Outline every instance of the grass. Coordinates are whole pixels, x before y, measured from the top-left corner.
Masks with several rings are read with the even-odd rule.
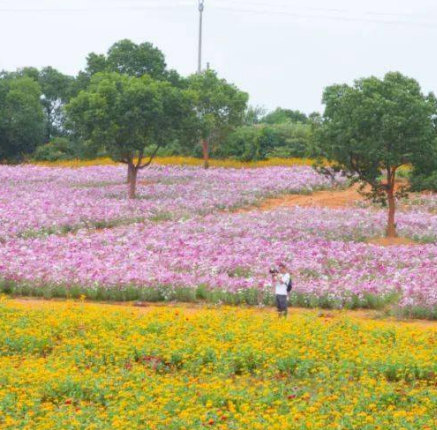
[[[95,230],[99,230],[108,229],[145,222],[145,217],[135,217],[133,218],[117,218],[110,220],[94,220],[84,221],[81,223],[72,225],[68,224],[57,226],[43,228],[23,231],[17,234],[17,237],[25,239],[30,239],[55,235],[67,235],[71,233],[76,233],[82,229]]]
[[[248,288],[233,292],[201,284],[196,287],[189,287],[166,285],[161,285],[142,287],[134,285],[120,286],[97,286],[92,287],[80,285],[53,284],[0,279],[0,293],[6,294],[13,297],[35,297],[49,299],[59,298],[72,299],[86,298],[93,301],[116,302],[140,302],[163,303],[173,302],[178,303],[201,303],[231,306],[275,306],[275,298],[272,291],[263,291],[256,288]],[[383,295],[367,294],[363,296],[352,295],[342,298],[336,298],[329,296],[319,296],[292,291],[289,297],[289,303],[291,307],[314,309],[337,310],[369,310],[382,311],[386,314],[400,318],[422,319],[437,320],[437,308],[428,309],[423,307],[407,308],[401,308],[397,305],[402,297],[397,293]],[[240,267],[239,271],[247,271],[248,269]]]

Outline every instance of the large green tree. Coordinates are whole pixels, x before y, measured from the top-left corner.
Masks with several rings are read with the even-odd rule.
[[[25,156],[33,152],[37,145],[43,143],[44,135],[44,115],[40,101],[41,91],[39,84],[29,77],[22,77],[10,75],[3,75],[0,78],[0,162],[21,162]]]
[[[202,142],[202,146],[204,162],[204,167],[208,169],[209,161],[210,146],[224,141],[229,133],[244,122],[245,114],[247,107],[248,97],[247,93],[241,91],[234,85],[229,83],[225,80],[218,77],[217,73],[211,70],[208,70],[200,74],[191,75],[188,79],[188,87],[194,99],[197,118],[197,133],[192,135]]]
[[[188,94],[168,82],[155,80],[147,75],[140,77],[132,77],[115,73],[98,73],[92,79],[89,88],[73,99],[67,107],[67,112],[73,127],[80,136],[92,145],[103,146],[109,155],[116,161],[127,164],[128,168],[129,198],[135,198],[138,171],[150,165],[158,150],[173,141],[183,127],[184,121],[189,121],[189,117],[193,112]],[[146,151],[149,147],[154,147],[151,152]]]
[[[133,76],[140,77],[146,74],[155,79],[159,79],[166,74],[166,63],[164,54],[152,44],[148,42],[137,44],[127,39],[115,43],[108,51],[106,55],[100,55],[92,53],[88,56],[87,63],[87,71],[92,75],[96,73],[107,71],[112,72],[116,72]]]
[[[128,39],[124,39],[117,42],[109,48],[106,54],[102,54],[90,53],[87,58],[87,64],[86,69],[77,76],[75,86],[77,92],[85,88],[89,83],[92,76],[98,73],[107,72],[120,73],[135,77],[140,77],[147,74],[154,79],[159,80],[166,80],[179,87],[183,87],[183,80],[175,70],[168,69],[163,52],[152,44],[148,42],[137,44]]]
[[[152,44],[148,42],[137,44],[128,39],[124,39],[117,42],[110,47],[106,54],[102,54],[90,53],[87,57],[85,70],[78,73],[72,85],[72,93],[75,97],[80,91],[85,90],[90,84],[92,77],[99,73],[119,73],[134,77],[140,77],[146,74],[157,80],[163,80],[171,82],[172,84],[181,88],[185,87],[185,82],[175,70],[169,69],[167,67],[164,54],[156,47]]]
[[[64,108],[70,97],[73,81],[73,77],[64,74],[49,66],[37,71],[36,79],[41,88],[42,94],[41,100],[46,118],[46,134],[45,139],[48,143],[53,139],[64,134]],[[26,68],[22,71],[26,74]]]
[[[399,168],[405,165],[414,165],[433,155],[436,130],[434,119],[436,112],[435,97],[431,94],[427,96],[422,93],[419,84],[413,79],[406,77],[399,73],[387,73],[383,79],[373,77],[357,80],[353,86],[343,85],[336,85],[326,88],[323,97],[325,108],[318,141],[319,157],[327,159],[335,170],[341,171],[353,181],[360,182],[362,192],[376,201],[388,205],[388,221],[386,234],[389,238],[397,235],[395,222],[396,198],[407,191],[406,187],[396,188],[396,175]]]
[[[49,66],[40,70],[33,67],[26,67],[13,72],[3,72],[3,76],[16,77],[27,77],[32,79],[39,84],[41,91],[41,96],[40,101],[42,105],[45,117],[45,143],[49,142],[56,137],[61,136],[65,134],[64,119],[64,107],[71,95],[74,78],[63,74],[57,70]]]

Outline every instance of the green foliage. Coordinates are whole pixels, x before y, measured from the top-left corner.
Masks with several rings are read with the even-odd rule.
[[[155,80],[146,74],[139,78],[115,73],[99,73],[91,79],[90,86],[71,101],[67,108],[72,127],[77,135],[93,149],[104,148],[106,152],[113,160],[128,164],[128,181],[131,185],[129,196],[134,199],[135,195],[136,178],[138,170],[148,166],[156,155],[159,149],[176,139],[185,122],[192,122],[193,110],[189,93],[176,87],[168,82]],[[147,153],[146,148],[153,147],[152,153]]]
[[[102,72],[115,72],[132,76],[140,77],[146,74],[156,79],[163,77],[166,72],[166,64],[164,54],[150,43],[146,42],[138,45],[129,40],[125,39],[114,44],[108,51],[107,55],[90,54],[87,59],[87,71],[92,75]]]
[[[266,158],[269,144],[268,137],[265,132],[265,127],[259,126],[245,126],[239,128],[228,137],[224,144],[220,146],[214,154],[220,158],[233,158],[242,161],[262,160]]]
[[[134,77],[140,77],[147,75],[157,80],[166,80],[179,87],[184,86],[183,81],[179,75],[175,70],[168,70],[164,54],[156,47],[152,44],[148,42],[137,44],[127,39],[125,39],[116,43],[108,50],[107,54],[98,54],[92,53],[88,55],[86,71],[80,75],[78,85],[84,88],[88,83],[91,77],[98,73],[104,72],[125,74]]]
[[[311,146],[313,137],[311,127],[305,124],[299,123],[292,123],[288,122],[277,125],[271,128],[275,138],[273,143],[272,148],[269,152],[269,156],[276,157],[309,157],[311,154]]]
[[[322,124],[319,128],[318,149],[320,158],[329,160],[334,170],[342,171],[353,181],[366,185],[370,186],[371,192],[366,194],[376,202],[389,203],[389,215],[387,235],[391,236],[395,235],[395,197],[405,196],[405,188],[395,194],[396,171],[402,166],[409,164],[414,166],[434,156],[436,129],[434,120],[436,112],[436,104],[434,95],[426,96],[422,94],[419,84],[414,80],[399,73],[388,73],[382,80],[374,77],[357,80],[353,86],[343,85],[334,85],[326,89],[323,96],[325,108]]]
[[[33,152],[37,145],[42,144],[44,137],[44,115],[40,101],[41,91],[39,84],[29,77],[21,77],[10,75],[2,75],[0,78],[0,162],[4,161],[11,162],[21,162],[25,156]]]
[[[296,123],[300,123],[304,124],[308,122],[308,117],[304,113],[297,110],[284,109],[278,107],[278,108],[265,116],[260,121],[267,124],[281,124],[291,122]]]
[[[86,69],[78,74],[71,86],[71,92],[73,96],[76,96],[82,91],[87,89],[93,76],[99,73],[115,73],[124,74],[134,77],[141,77],[147,74],[154,79],[167,81],[180,88],[184,88],[186,83],[175,70],[166,69],[167,67],[164,54],[156,47],[152,44],[148,42],[137,44],[127,39],[116,42],[105,54],[90,53],[87,58],[87,64]]]
[[[42,93],[41,102],[44,112],[46,125],[45,136],[45,142],[49,142],[55,137],[61,136],[65,133],[64,120],[64,107],[70,98],[72,91],[72,86],[75,78],[63,74],[51,67],[46,67],[40,70],[33,68],[25,68],[17,72],[17,76],[29,77],[39,83]]]
[[[214,154],[221,158],[234,158],[240,161],[252,161],[261,160],[271,157],[307,157],[311,154],[312,134],[311,127],[306,124],[286,122],[286,123],[271,125],[263,124],[241,127],[231,134],[225,142]]]
[[[262,122],[262,118],[266,115],[266,109],[262,107],[258,106],[249,106],[246,111],[245,113],[244,120],[244,125],[253,125],[258,124]]]
[[[433,117],[436,111],[433,97],[423,95],[417,82],[398,73],[388,73],[383,80],[374,77],[357,80],[353,86],[343,85],[334,85],[325,90],[323,101],[326,107],[318,141],[319,155],[328,159],[337,167],[350,176],[356,177],[370,185],[378,193],[384,189],[380,181],[381,173],[408,164],[415,164],[421,159],[429,157],[433,152],[435,133]]]
[[[77,158],[76,145],[66,138],[55,138],[50,142],[44,145],[38,146],[32,158],[37,161],[46,161],[51,162],[56,161],[69,160]]]
[[[437,139],[435,139],[431,154],[427,157],[422,157],[415,163],[414,168],[410,173],[409,179],[412,191],[437,191]]]
[[[146,75],[140,78],[131,77],[114,73],[100,73],[92,78],[89,89],[80,93],[66,108],[74,127],[84,139],[88,140],[93,145],[104,145],[108,154],[115,160],[127,162],[140,154],[144,155],[144,148],[149,145],[164,146],[175,138],[182,119],[190,113],[189,99],[187,95],[167,82],[156,81]]]
[[[411,190],[416,192],[425,191],[437,191],[437,170],[429,172],[414,171],[412,176],[410,178]]]
[[[187,81],[188,88],[192,95],[197,116],[195,122],[190,130],[191,136],[190,142],[196,142],[201,139],[206,139],[214,146],[224,141],[224,140],[235,127],[240,126],[243,122],[247,106],[248,96],[245,92],[240,91],[235,85],[229,83],[225,80],[218,77],[217,73],[211,70],[207,70],[201,74],[196,74],[189,77]]]

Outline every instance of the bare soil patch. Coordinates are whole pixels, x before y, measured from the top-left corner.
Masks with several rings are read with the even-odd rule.
[[[375,238],[368,241],[367,243],[376,245],[381,246],[414,246],[421,245],[421,244],[410,239],[403,237],[388,238],[384,237],[379,237],[381,238]]]
[[[239,213],[248,212],[256,210],[265,211],[271,210],[280,207],[315,207],[340,208],[354,206],[358,201],[362,201],[363,197],[358,193],[358,189],[354,187],[343,190],[336,190],[318,191],[308,195],[296,194],[291,194],[280,197],[264,200],[260,205],[238,210]]]
[[[353,206],[358,201],[362,201],[362,197],[355,188],[350,188],[342,191],[331,191],[333,190],[316,192],[310,195],[290,195],[274,199],[270,199],[264,202],[260,207],[261,210],[269,210],[278,207],[291,207],[295,206],[306,207],[313,207],[318,206],[330,208],[339,208]]]

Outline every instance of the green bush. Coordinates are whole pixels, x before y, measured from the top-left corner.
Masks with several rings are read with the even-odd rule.
[[[279,124],[261,124],[241,127],[234,131],[216,150],[213,155],[219,158],[232,158],[241,161],[252,161],[263,160],[270,157],[284,157],[282,158],[294,157],[303,158],[311,155],[311,143],[312,135],[311,126],[303,124],[287,122]]]
[[[411,187],[413,191],[437,191],[437,170],[432,172],[426,173],[413,172],[412,177],[411,175],[410,181]]]
[[[242,161],[262,160],[266,158],[269,144],[269,134],[264,126],[255,125],[241,127],[231,134],[226,141],[221,144],[213,154],[219,158],[233,158]]]
[[[48,162],[74,159],[76,155],[76,151],[74,146],[72,142],[65,138],[55,138],[53,141],[38,147],[37,148],[33,156],[34,160],[39,161],[50,161]]]
[[[290,123],[277,124],[273,129],[275,138],[274,138],[272,147],[268,154],[269,157],[279,157],[283,158],[294,157],[300,158],[309,157],[311,154],[312,132],[310,126],[305,124],[288,122]]]

